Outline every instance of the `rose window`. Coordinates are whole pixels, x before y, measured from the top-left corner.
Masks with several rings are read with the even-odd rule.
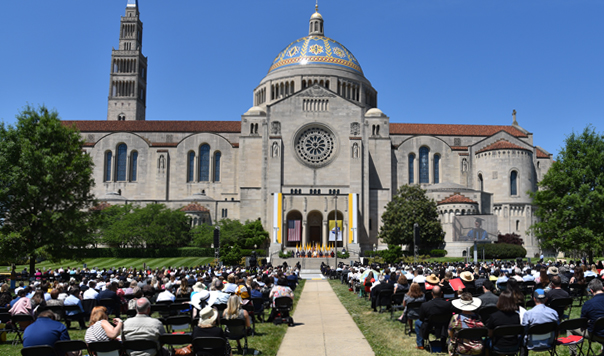
[[[309,128],[303,131],[296,142],[296,150],[300,158],[305,162],[312,165],[319,166],[327,163],[332,156],[335,146],[334,136],[326,129],[314,127],[315,128]]]

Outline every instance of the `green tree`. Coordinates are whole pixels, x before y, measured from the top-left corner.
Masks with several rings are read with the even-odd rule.
[[[531,230],[539,240],[542,249],[552,249],[558,251],[574,251],[586,253],[592,259],[594,251],[602,251],[604,247],[604,187],[604,136],[595,132],[592,127],[588,125],[581,134],[573,133],[566,138],[565,145],[542,180],[539,184],[539,190],[531,194],[534,204],[538,207],[535,213],[539,220],[531,226]]]
[[[387,205],[382,217],[382,225],[378,237],[389,245],[405,245],[412,246],[413,242],[413,227],[415,223],[419,224],[421,235],[420,249],[428,249],[437,247],[443,243],[444,239],[444,235],[441,224],[438,219],[437,207],[435,202],[426,196],[426,191],[422,189],[417,185],[405,185],[400,187],[397,193]]]
[[[95,200],[90,190],[94,185],[92,174],[92,158],[82,151],[83,141],[75,128],[65,127],[61,122],[56,111],[50,111],[43,106],[36,109],[27,105],[17,116],[18,121],[14,127],[0,124],[0,202],[0,254],[17,259],[27,257],[30,262],[30,272],[34,271],[37,257],[44,256],[55,261],[65,257],[75,257],[69,254],[69,248],[86,246],[91,242],[92,226],[88,209]]]

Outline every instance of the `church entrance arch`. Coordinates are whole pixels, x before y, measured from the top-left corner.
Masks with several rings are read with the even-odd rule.
[[[299,211],[293,210],[288,213],[286,218],[287,222],[286,229],[286,247],[295,247],[302,244],[302,215]]]
[[[328,245],[333,246],[336,239],[335,229],[336,225],[336,220],[337,220],[337,224],[339,232],[339,235],[337,239],[337,247],[343,247],[344,234],[343,219],[343,215],[341,211],[337,211],[337,219],[334,218],[336,216],[335,211],[331,210],[328,215],[328,226],[329,232],[328,241]]]
[[[318,211],[313,211],[308,214],[307,220],[309,231],[308,242],[313,246],[322,244],[322,231],[323,215]]]

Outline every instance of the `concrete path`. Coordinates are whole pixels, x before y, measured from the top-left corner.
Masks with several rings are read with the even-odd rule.
[[[296,325],[288,329],[278,352],[277,356],[303,356],[360,355],[374,355],[372,349],[351,317],[341,303],[326,280],[307,280],[293,316]]]
[[[303,268],[300,272],[300,276],[298,276],[302,279],[311,280],[317,280],[326,279],[323,275],[320,270],[304,269]]]

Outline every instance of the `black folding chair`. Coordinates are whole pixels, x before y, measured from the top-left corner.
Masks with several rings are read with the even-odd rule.
[[[551,356],[555,355],[556,342],[558,329],[558,322],[547,322],[549,323],[537,324],[530,326],[526,333],[526,347],[534,346],[528,349],[535,352],[541,352],[548,351]],[[539,336],[539,340],[535,343],[538,345],[534,345],[534,338]],[[542,343],[545,341],[545,344]]]
[[[440,314],[431,315],[426,322],[428,323],[428,335],[425,335],[425,341],[427,341],[427,346],[430,352],[437,352],[434,348],[433,346],[436,342],[440,341],[441,351],[437,351],[439,352],[445,352],[447,335],[447,331],[446,330],[452,316],[450,313]],[[436,339],[434,341],[430,341],[430,335],[434,335]]]
[[[119,318],[120,314],[120,306],[114,299],[108,298],[104,298],[99,300],[97,304],[100,306],[103,306],[107,308],[107,315],[109,315],[113,314],[117,317]]]
[[[157,355],[161,355],[161,348],[159,343],[155,341],[151,340],[125,340],[122,347],[126,352],[127,354],[131,354],[132,351],[136,351],[143,352],[149,350],[155,350]]]
[[[155,314],[153,313],[157,313],[159,314],[161,318],[169,317],[170,312],[169,307],[169,305],[161,303],[159,304],[152,304],[151,307],[151,315]]]
[[[253,304],[249,302],[246,304],[242,305],[242,309],[246,310],[251,320],[252,328],[252,336],[255,335],[255,317],[254,306],[252,305]]]
[[[80,320],[84,321],[85,314],[81,312],[80,307],[77,305],[66,305],[68,306],[63,306],[63,318],[65,325],[69,328],[72,321],[76,321],[79,322]],[[68,314],[71,312],[75,312],[75,314],[71,315]]]
[[[42,345],[40,346],[36,346],[26,347],[22,349],[21,350],[21,355],[24,356],[58,356],[55,350],[52,346],[48,345]]]
[[[391,298],[390,316],[391,320],[393,319],[393,315],[395,311],[402,310],[405,308],[401,305],[403,304],[404,297],[406,293],[404,291],[402,292],[398,292],[393,294]]]
[[[382,313],[384,310],[384,308],[388,308],[390,306],[391,302],[391,298],[393,294],[393,290],[387,290],[383,291],[380,291],[376,297],[377,298],[376,302],[379,307],[379,313]]]
[[[87,318],[89,318],[93,309],[93,308],[97,306],[97,300],[95,299],[85,299],[81,301],[84,311],[86,319]]]
[[[499,355],[515,355],[519,354],[523,345],[524,330],[524,326],[520,325],[511,325],[507,326],[499,326],[494,329],[492,339],[493,344],[490,350],[492,354]],[[508,340],[512,346],[506,347],[503,346],[499,343],[504,340]]]
[[[588,324],[588,318],[578,318],[576,319],[572,319],[566,320],[560,323],[558,327],[558,333],[560,334],[567,331],[567,337],[563,337],[559,336],[557,340],[557,346],[573,346],[577,347],[578,351],[577,355],[582,356],[584,355],[583,349],[583,343],[585,339],[583,335],[574,335],[568,332],[570,330],[580,329],[583,333],[587,328]]]
[[[62,354],[69,352],[75,352],[83,350],[87,350],[90,355],[90,352],[87,345],[84,341],[80,340],[62,340],[64,341],[59,341],[55,342],[54,348]]]
[[[458,331],[453,344],[454,355],[463,355],[457,352],[460,343],[466,341],[471,341],[480,342],[482,345],[482,350],[480,355],[483,355],[485,349],[484,344],[484,340],[488,335],[488,329],[484,328],[466,328]]]
[[[558,313],[559,319],[561,321],[565,319],[568,319],[571,313],[573,300],[573,299],[569,297],[567,298],[560,298],[552,300],[549,304],[549,307],[553,309]],[[568,313],[568,315],[565,315],[565,311],[568,307],[569,308]]]
[[[596,320],[593,325],[592,331],[589,336],[588,341],[588,350],[586,355],[589,356],[591,352],[592,354],[597,355],[592,350],[592,344],[593,342],[597,342],[603,344],[604,344],[604,338],[596,335],[596,332],[604,330],[604,317],[601,317]]]
[[[229,341],[219,337],[199,337],[192,340],[194,354],[201,356],[212,356],[216,354],[220,350],[224,350]]]
[[[579,306],[581,306],[584,298],[587,286],[587,283],[585,284],[571,283],[573,284],[569,284],[569,288],[571,297],[576,300],[577,298],[579,301]]]
[[[120,356],[122,351],[122,343],[116,340],[112,340],[108,341],[89,343],[88,346],[90,352],[97,356],[104,356]]]
[[[22,339],[23,332],[25,329],[21,327],[21,323],[33,323],[34,319],[33,316],[26,314],[18,314],[13,316],[12,316],[11,320],[13,325],[13,329],[17,335],[15,336],[17,336],[13,341],[13,345],[16,345],[18,342],[23,343],[23,337]]]
[[[243,338],[245,342],[242,351],[243,355],[247,354],[248,347],[247,332],[246,321],[241,319],[224,319],[220,322],[225,328],[227,340],[233,340],[237,341],[238,346],[241,350],[240,341]]]
[[[174,353],[174,345],[181,345],[179,346],[191,344],[193,340],[191,334],[165,334],[159,336],[159,341],[161,345],[167,345],[169,350],[172,356]]]
[[[415,302],[411,302],[406,305],[406,313],[410,312],[408,311],[411,310],[416,310],[418,313],[423,301],[417,301]],[[408,321],[405,325],[404,334],[409,333],[409,335],[411,334],[411,330],[413,329],[407,329],[408,327]],[[407,316],[408,320],[415,320],[408,317]]]
[[[163,319],[163,323],[166,328],[166,331],[171,333],[174,332],[178,332],[186,330],[191,328],[191,317],[184,315],[179,316],[173,316]]]
[[[257,316],[260,321],[263,321],[264,307],[264,302],[263,298],[252,298],[251,301],[254,307],[254,315]]]
[[[173,303],[169,305],[169,312],[170,316],[181,315],[189,315],[190,317],[190,310],[191,306],[190,304],[180,303]]]

